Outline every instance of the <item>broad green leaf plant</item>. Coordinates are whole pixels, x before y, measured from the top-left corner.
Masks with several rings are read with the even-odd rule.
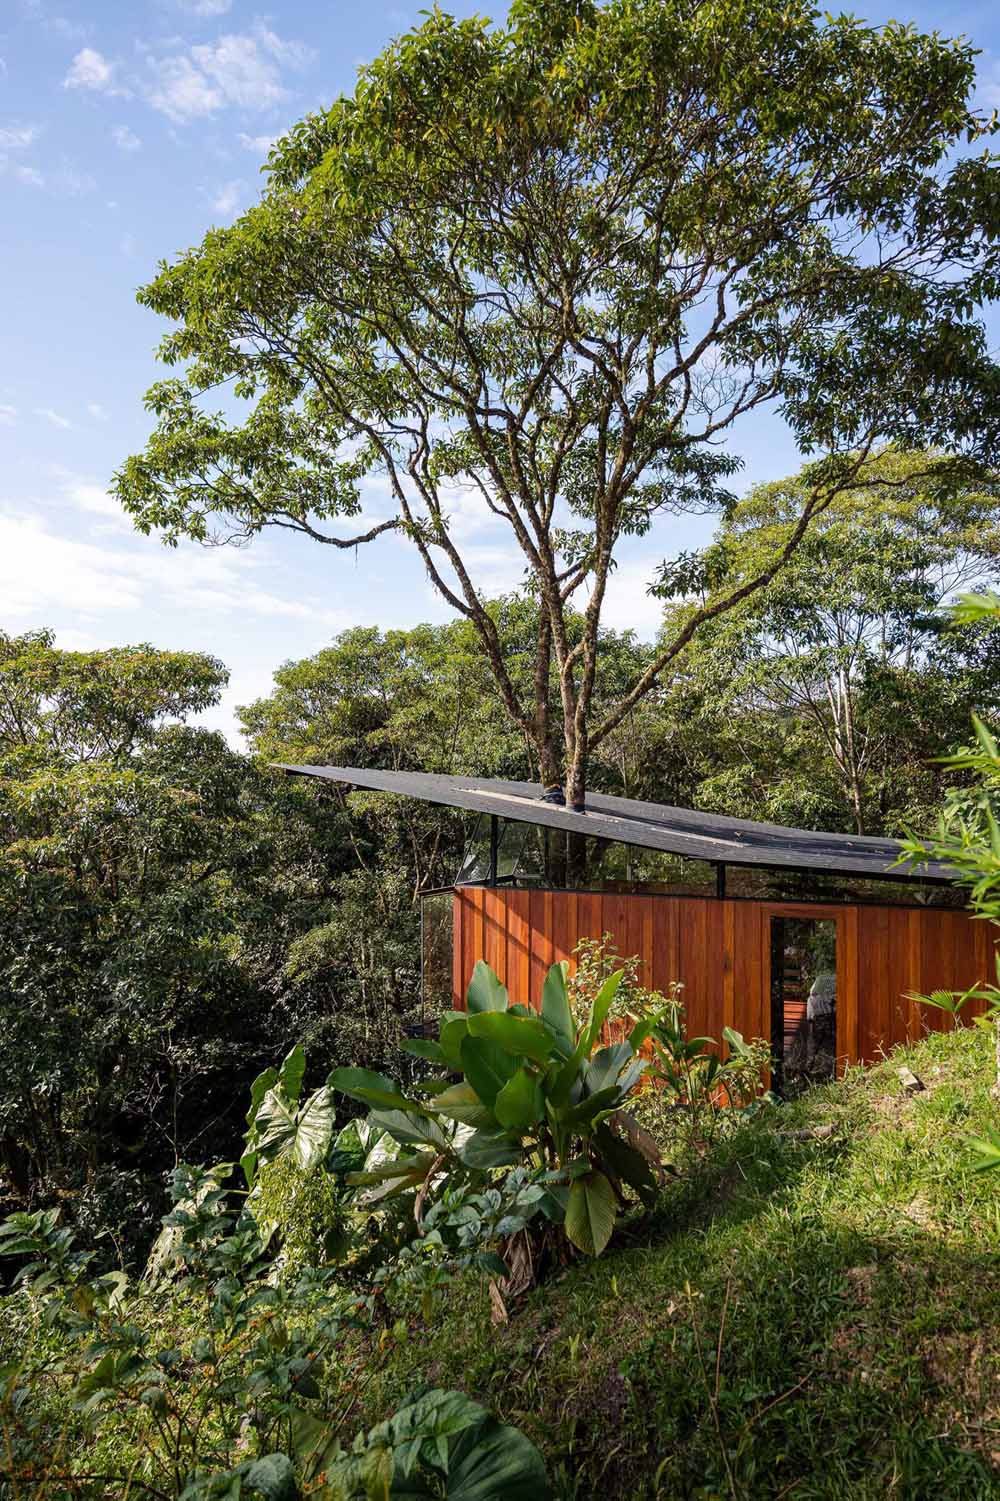
[[[467,1010],[444,1013],[437,1041],[415,1040],[402,1044],[405,1049],[447,1070],[408,1095],[385,1076],[356,1069],[336,1069],[329,1075],[328,1086],[372,1107],[369,1120],[409,1150],[367,1173],[350,1175],[348,1180],[382,1198],[416,1188],[418,1220],[422,1202],[455,1173],[486,1176],[495,1170],[525,1167],[544,1191],[536,1200],[538,1212],[564,1228],[567,1239],[585,1254],[598,1255],[605,1249],[630,1190],[648,1204],[663,1171],[658,1150],[625,1109],[648,1067],[639,1050],[657,1020],[654,1014],[641,1020],[621,1043],[602,1044],[602,1032],[623,978],[617,970],[601,987],[582,1026],[573,1021],[565,965],[553,965],[545,979],[540,1014],[514,1002],[489,965],[479,960],[467,990]]]
[[[221,1168],[212,1173],[182,1165],[173,1176],[174,1211],[166,1220],[184,1281],[171,1295],[191,1317],[178,1316],[170,1330],[177,1343],[163,1346],[163,1291],[120,1274],[91,1277],[89,1253],[79,1252],[56,1210],[20,1215],[0,1226],[0,1255],[22,1260],[11,1299],[25,1303],[20,1316],[42,1319],[48,1335],[28,1340],[21,1360],[0,1367],[0,1494],[54,1501],[72,1495],[104,1501],[137,1494],[173,1501],[441,1501],[545,1501],[551,1493],[541,1456],[530,1440],[460,1392],[428,1389],[413,1391],[394,1413],[367,1433],[352,1434],[348,1426],[358,1388],[351,1361],[371,1366],[372,1353],[345,1348],[342,1333],[358,1325],[361,1307],[323,1274],[277,1286],[267,1278],[262,1243],[245,1208],[236,1212]],[[68,1399],[73,1425],[69,1436],[51,1421],[51,1398],[57,1389]],[[302,1083],[295,1059],[284,1078],[293,1094]]]

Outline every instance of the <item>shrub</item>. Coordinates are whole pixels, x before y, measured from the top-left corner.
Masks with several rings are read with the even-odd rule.
[[[222,1182],[223,1173],[183,1167],[174,1174],[175,1209],[165,1220],[184,1279],[170,1290],[128,1285],[123,1273],[91,1277],[91,1255],[78,1251],[55,1211],[17,1215],[0,1228],[0,1254],[21,1258],[20,1291],[6,1301],[28,1311],[29,1336],[19,1357],[0,1368],[0,1445],[7,1485],[0,1483],[0,1495],[57,1501],[86,1496],[92,1501],[153,1495],[172,1501],[297,1501],[362,1501],[368,1497],[501,1496],[530,1501],[550,1494],[541,1459],[530,1441],[457,1391],[415,1392],[389,1420],[355,1437],[346,1430],[357,1380],[374,1357],[347,1347],[343,1334],[363,1321],[363,1307],[322,1274],[277,1287],[264,1279],[264,1247],[253,1221]]]
[[[596,1256],[605,1248],[630,1189],[648,1204],[655,1195],[661,1165],[656,1147],[625,1109],[647,1068],[638,1051],[656,1018],[646,1017],[618,1044],[602,1045],[601,1034],[623,978],[621,969],[608,977],[594,998],[585,1024],[577,1025],[571,1011],[564,966],[552,965],[545,982],[540,1015],[512,1001],[494,973],[482,960],[476,965],[467,993],[467,1011],[444,1013],[438,1041],[413,1040],[403,1048],[463,1076],[458,1084],[447,1074],[423,1084],[423,1094],[409,1096],[384,1076],[357,1069],[334,1069],[327,1084],[372,1107],[369,1125],[385,1131],[408,1150],[393,1161],[347,1179],[384,1197],[418,1190],[417,1221],[422,1202],[463,1181],[485,1188],[496,1170],[522,1166],[543,1191],[533,1201],[532,1219],[543,1216],[580,1250]]]

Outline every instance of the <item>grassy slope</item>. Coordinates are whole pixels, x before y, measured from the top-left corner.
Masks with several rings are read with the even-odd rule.
[[[991,1039],[979,1031],[934,1036],[866,1074],[859,1072],[780,1111],[724,1146],[699,1182],[680,1184],[642,1236],[535,1292],[507,1327],[493,1330],[481,1289],[456,1288],[428,1330],[420,1326],[366,1390],[361,1406],[374,1421],[394,1397],[421,1379],[462,1387],[525,1428],[542,1445],[564,1497],[880,1498],[1000,1497],[1000,1174],[974,1175],[965,1169],[964,1138],[998,1116],[988,1093],[993,1077]],[[896,1070],[905,1061],[925,1080],[928,1091],[905,1097]],[[781,1133],[832,1121],[833,1138],[801,1142]]]

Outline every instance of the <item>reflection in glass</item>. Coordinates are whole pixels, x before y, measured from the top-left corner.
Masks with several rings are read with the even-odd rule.
[[[827,1081],[835,1077],[837,1052],[836,1013],[836,920],[830,919],[775,917],[771,919],[771,970],[772,1042],[777,1065],[774,1082],[781,1093],[793,1093],[811,1083]]]

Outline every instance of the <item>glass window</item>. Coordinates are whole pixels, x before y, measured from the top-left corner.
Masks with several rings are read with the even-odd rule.
[[[795,1093],[809,1084],[834,1079],[836,1072],[837,1046],[836,1005],[837,998],[836,921],[832,919],[773,917],[771,921],[771,1000],[772,1041],[775,1060],[774,1083],[779,1093]]]

